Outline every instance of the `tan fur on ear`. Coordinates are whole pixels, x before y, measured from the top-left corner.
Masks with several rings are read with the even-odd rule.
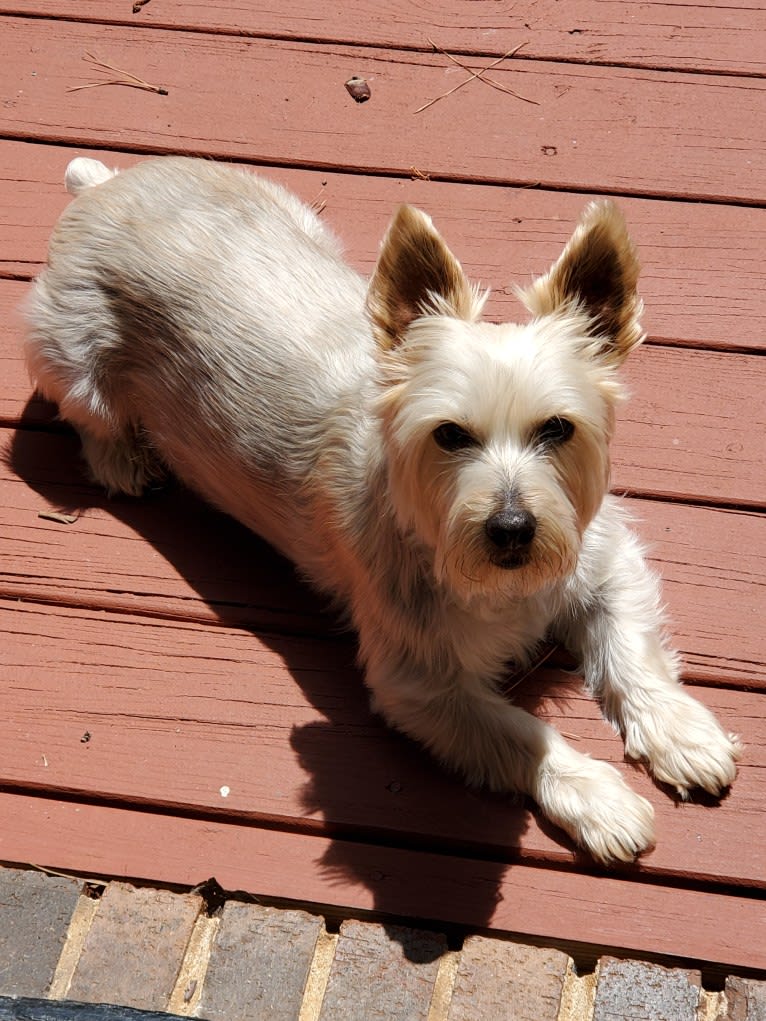
[[[397,212],[385,236],[368,291],[368,305],[377,342],[385,349],[393,348],[400,342],[412,321],[431,309],[473,322],[480,316],[483,302],[468,281],[459,263],[450,251],[426,214],[412,206],[402,205]]]
[[[617,365],[645,338],[640,323],[642,304],[636,290],[640,267],[635,249],[629,237],[622,214],[614,203],[608,201],[592,202],[585,210],[575,231],[560,257],[547,274],[537,279],[530,287],[519,292],[521,298],[529,309],[537,315],[565,312],[576,307],[586,314],[590,322],[589,334],[604,341],[602,354]]]

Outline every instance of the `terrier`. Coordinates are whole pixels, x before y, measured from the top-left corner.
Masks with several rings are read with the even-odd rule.
[[[343,262],[338,244],[314,213],[286,190],[241,169],[190,159],[165,157],[117,174],[95,160],[75,159],[66,170],[67,189],[79,197],[64,211],[51,240],[49,261],[28,302],[27,364],[39,390],[79,432],[92,477],[113,493],[138,494],[165,470],[272,543],[318,587],[343,605],[358,635],[360,656],[375,711],[473,784],[531,795],[546,816],[601,862],[629,861],[653,845],[653,811],[612,766],[574,750],[555,729],[505,699],[500,690],[509,663],[529,664],[545,637],[564,643],[580,662],[587,687],[624,739],[626,752],[685,797],[696,786],[716,795],[734,781],[739,745],[679,683],[679,664],[665,637],[657,585],[619,502],[609,494],[609,444],[621,391],[617,368],[642,339],[637,258],[618,209],[608,201],[589,204],[560,258],[520,295],[532,316],[524,325],[482,322],[485,295],[470,283],[426,213],[401,206],[386,233],[369,285]]]

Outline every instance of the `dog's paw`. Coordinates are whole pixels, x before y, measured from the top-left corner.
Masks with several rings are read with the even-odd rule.
[[[646,760],[652,773],[657,780],[673,787],[684,799],[693,788],[700,788],[717,797],[734,782],[736,774],[736,762],[743,749],[736,735],[726,733],[706,707],[680,689],[677,697],[655,706],[640,717],[626,732],[626,752],[632,757]]]
[[[162,475],[156,457],[150,447],[131,435],[106,439],[95,437],[84,431],[81,431],[83,453],[88,464],[92,479],[106,489],[110,495],[124,494],[139,497],[150,484]]]
[[[630,862],[654,845],[654,813],[651,804],[628,787],[617,770],[608,764],[578,755],[576,765],[569,764],[566,769],[557,768],[542,777],[537,799],[545,814],[601,863]]]

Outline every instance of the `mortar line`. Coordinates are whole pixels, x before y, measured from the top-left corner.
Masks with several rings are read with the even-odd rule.
[[[447,1021],[449,1009],[452,999],[460,959],[461,951],[455,950],[447,950],[440,958],[429,1010],[427,1021]]]
[[[48,999],[57,1000],[66,998],[78,963],[82,954],[83,948],[94,918],[101,901],[88,896],[85,892],[81,892],[71,918],[65,939],[47,995]]]
[[[595,1007],[595,998],[600,962],[597,963],[594,972],[579,976],[576,971],[574,961],[570,958],[568,962],[561,997],[557,1021],[592,1021]]]
[[[318,937],[305,986],[298,1021],[319,1021],[323,1001],[335,955],[339,934],[335,933],[330,933],[323,927]]]
[[[220,923],[220,918],[201,913],[196,920],[185,951],[174,987],[167,1004],[167,1011],[180,1016],[191,1016],[199,1005],[215,939]]]

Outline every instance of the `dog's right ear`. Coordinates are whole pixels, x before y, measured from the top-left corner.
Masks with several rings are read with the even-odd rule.
[[[370,283],[367,300],[376,339],[384,350],[392,349],[400,343],[413,320],[432,311],[471,321],[479,317],[483,303],[467,279],[460,264],[450,251],[426,214],[412,206],[403,205],[398,210],[384,238],[377,264]]]

